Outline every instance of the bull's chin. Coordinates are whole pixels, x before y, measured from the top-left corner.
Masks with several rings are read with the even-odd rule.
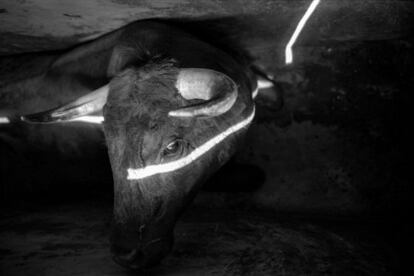
[[[173,239],[163,239],[155,239],[148,242],[143,246],[130,250],[121,249],[114,244],[111,247],[111,251],[113,259],[116,263],[126,268],[133,270],[139,270],[148,269],[160,263],[161,260],[171,251],[173,243]]]

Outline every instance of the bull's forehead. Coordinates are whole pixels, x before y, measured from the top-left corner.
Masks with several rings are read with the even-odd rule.
[[[112,80],[110,84],[110,89],[106,106],[107,111],[105,115],[109,117],[109,122],[113,121],[125,123],[135,117],[139,118],[144,123],[151,124],[151,121],[164,119],[170,110],[185,105],[185,100],[179,94],[175,86],[177,74],[177,68],[171,67],[162,70],[151,67],[146,69],[145,65],[143,68],[128,69],[124,71]]]

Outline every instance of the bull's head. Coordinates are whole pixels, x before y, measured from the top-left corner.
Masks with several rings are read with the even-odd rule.
[[[131,67],[122,71],[113,78],[109,84],[65,106],[52,110],[23,117],[26,121],[39,122],[69,120],[103,108],[105,133],[115,184],[114,217],[113,230],[111,238],[111,248],[115,261],[124,266],[135,268],[146,267],[156,263],[169,252],[173,243],[173,229],[176,221],[184,206],[188,204],[203,181],[223,164],[233,154],[237,138],[253,118],[253,109],[250,98],[247,103],[239,91],[240,87],[230,78],[224,74],[213,70],[189,68],[180,70],[170,61],[149,63],[141,68]]]

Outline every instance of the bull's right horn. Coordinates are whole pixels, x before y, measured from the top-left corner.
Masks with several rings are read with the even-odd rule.
[[[62,121],[66,121],[74,119],[81,116],[93,113],[102,109],[106,102],[109,89],[109,85],[105,85],[90,93],[77,99],[74,101],[59,107],[49,110],[37,113],[21,116],[21,120],[28,122],[35,123],[50,123]]]
[[[208,117],[212,117],[220,115],[228,111],[236,101],[238,94],[238,88],[235,82],[228,76],[220,72],[208,69],[194,68],[187,68],[185,69],[181,69],[177,78],[176,87],[181,96],[188,100],[195,99],[201,99],[206,101],[203,103],[192,105],[175,110],[169,112],[169,116],[176,117],[198,117],[203,116]]]

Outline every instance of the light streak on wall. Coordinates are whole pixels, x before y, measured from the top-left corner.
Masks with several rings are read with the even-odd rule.
[[[320,1],[321,0],[313,0],[312,2],[303,16],[299,22],[296,28],[285,49],[285,62],[286,64],[290,64],[294,61],[293,60],[292,48],[298,37],[300,33],[304,27],[307,21],[312,14],[316,8]]]

